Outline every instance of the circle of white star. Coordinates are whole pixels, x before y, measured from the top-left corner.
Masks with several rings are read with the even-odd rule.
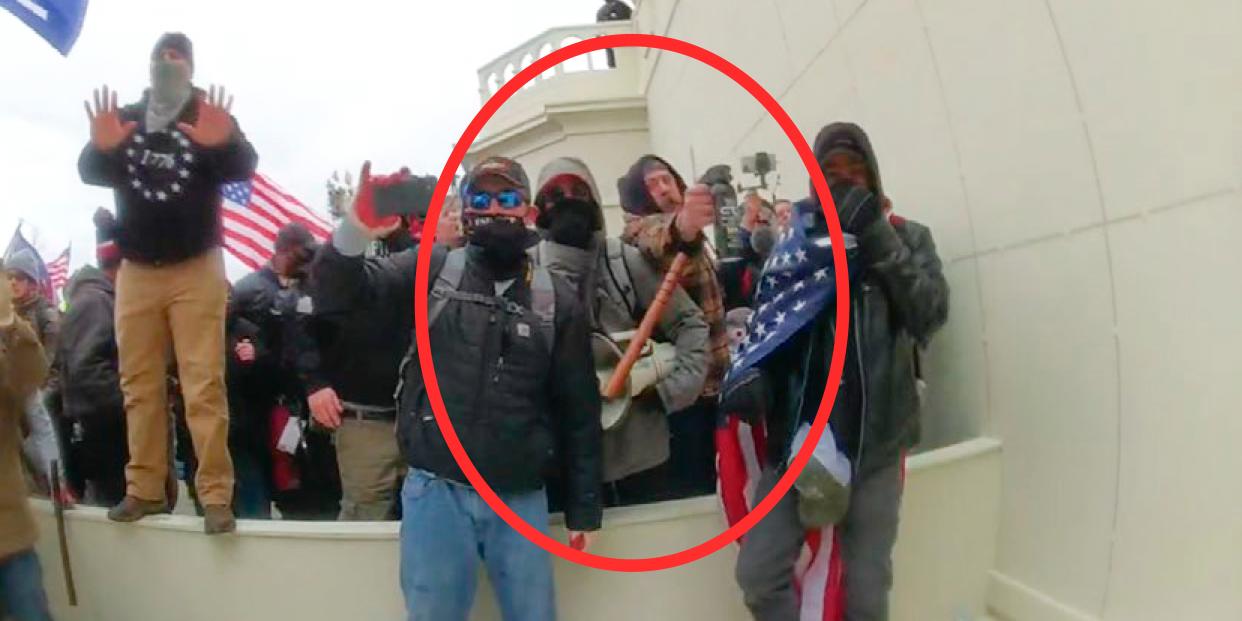
[[[186,165],[193,163],[195,155],[189,151],[191,146],[185,135],[174,130],[165,132],[175,141],[173,157],[175,162],[185,162],[176,168],[176,178],[163,189],[149,180],[143,178],[144,167],[138,162],[139,150],[132,145],[144,145],[147,137],[140,133],[135,133],[131,138],[131,145],[124,150],[129,161],[126,164],[126,170],[129,176],[129,184],[135,192],[141,192],[145,199],[167,202],[172,194],[181,194],[184,188],[183,183],[190,178],[191,172]]]

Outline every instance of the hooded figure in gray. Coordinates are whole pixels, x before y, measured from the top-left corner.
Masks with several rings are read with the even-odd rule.
[[[661,285],[661,276],[652,269],[637,249],[607,237],[597,186],[585,164],[575,158],[560,158],[547,164],[539,174],[535,202],[540,211],[536,223],[543,239],[536,250],[537,261],[574,287],[588,312],[591,325],[596,334],[606,335],[635,330]],[[648,390],[637,397],[625,417],[604,433],[604,482],[613,482],[662,464],[669,458],[669,432],[667,415],[691,406],[701,393],[709,362],[709,329],[698,307],[679,286],[661,316],[653,339],[674,344],[677,352],[670,371]]]

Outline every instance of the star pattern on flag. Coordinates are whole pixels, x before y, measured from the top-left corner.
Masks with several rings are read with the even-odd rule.
[[[786,230],[782,232],[765,265],[756,293],[755,308],[747,327],[747,336],[733,351],[731,367],[725,378],[726,391],[731,381],[747,369],[759,363],[815,319],[835,299],[836,283],[831,244],[826,237],[809,238],[801,221],[795,218]],[[856,243],[852,236],[846,236],[846,254],[852,265],[857,255]]]

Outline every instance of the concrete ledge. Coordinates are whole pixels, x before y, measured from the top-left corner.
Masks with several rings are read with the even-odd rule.
[[[1000,617],[1009,621],[1099,621],[1100,618],[1071,608],[1001,572],[993,571],[990,575],[988,594],[988,608]]]
[[[43,535],[39,549],[56,618],[65,621],[268,621],[282,617],[304,621],[402,618],[402,606],[398,580],[397,523],[282,522],[241,521],[237,535],[211,538],[201,534],[202,520],[185,516],[158,516],[133,524],[109,523],[102,508],[79,508],[66,513],[66,525],[80,606],[68,608],[51,505],[36,501],[36,513]],[[994,554],[996,503],[999,493],[999,442],[982,438],[910,458],[900,538],[895,557],[894,619],[954,618],[955,614],[982,615],[985,589]],[[737,548],[730,546],[692,565],[656,573],[626,574],[589,570],[557,560],[555,567],[561,618],[599,621],[646,619],[708,619],[728,621],[749,619],[732,577]],[[670,553],[709,539],[725,527],[716,498],[708,497],[608,511],[594,551],[608,556],[645,557]],[[483,576],[473,620],[500,618]],[[554,523],[553,536],[564,537],[564,529]]]

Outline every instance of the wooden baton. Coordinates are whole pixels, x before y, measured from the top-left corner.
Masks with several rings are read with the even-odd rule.
[[[618,398],[624,389],[626,380],[632,368],[639,358],[646,343],[652,334],[670,299],[673,291],[679,284],[682,273],[689,258],[685,252],[679,252],[673,260],[651,305],[642,319],[629,344],[602,394],[605,398],[610,400]]]

